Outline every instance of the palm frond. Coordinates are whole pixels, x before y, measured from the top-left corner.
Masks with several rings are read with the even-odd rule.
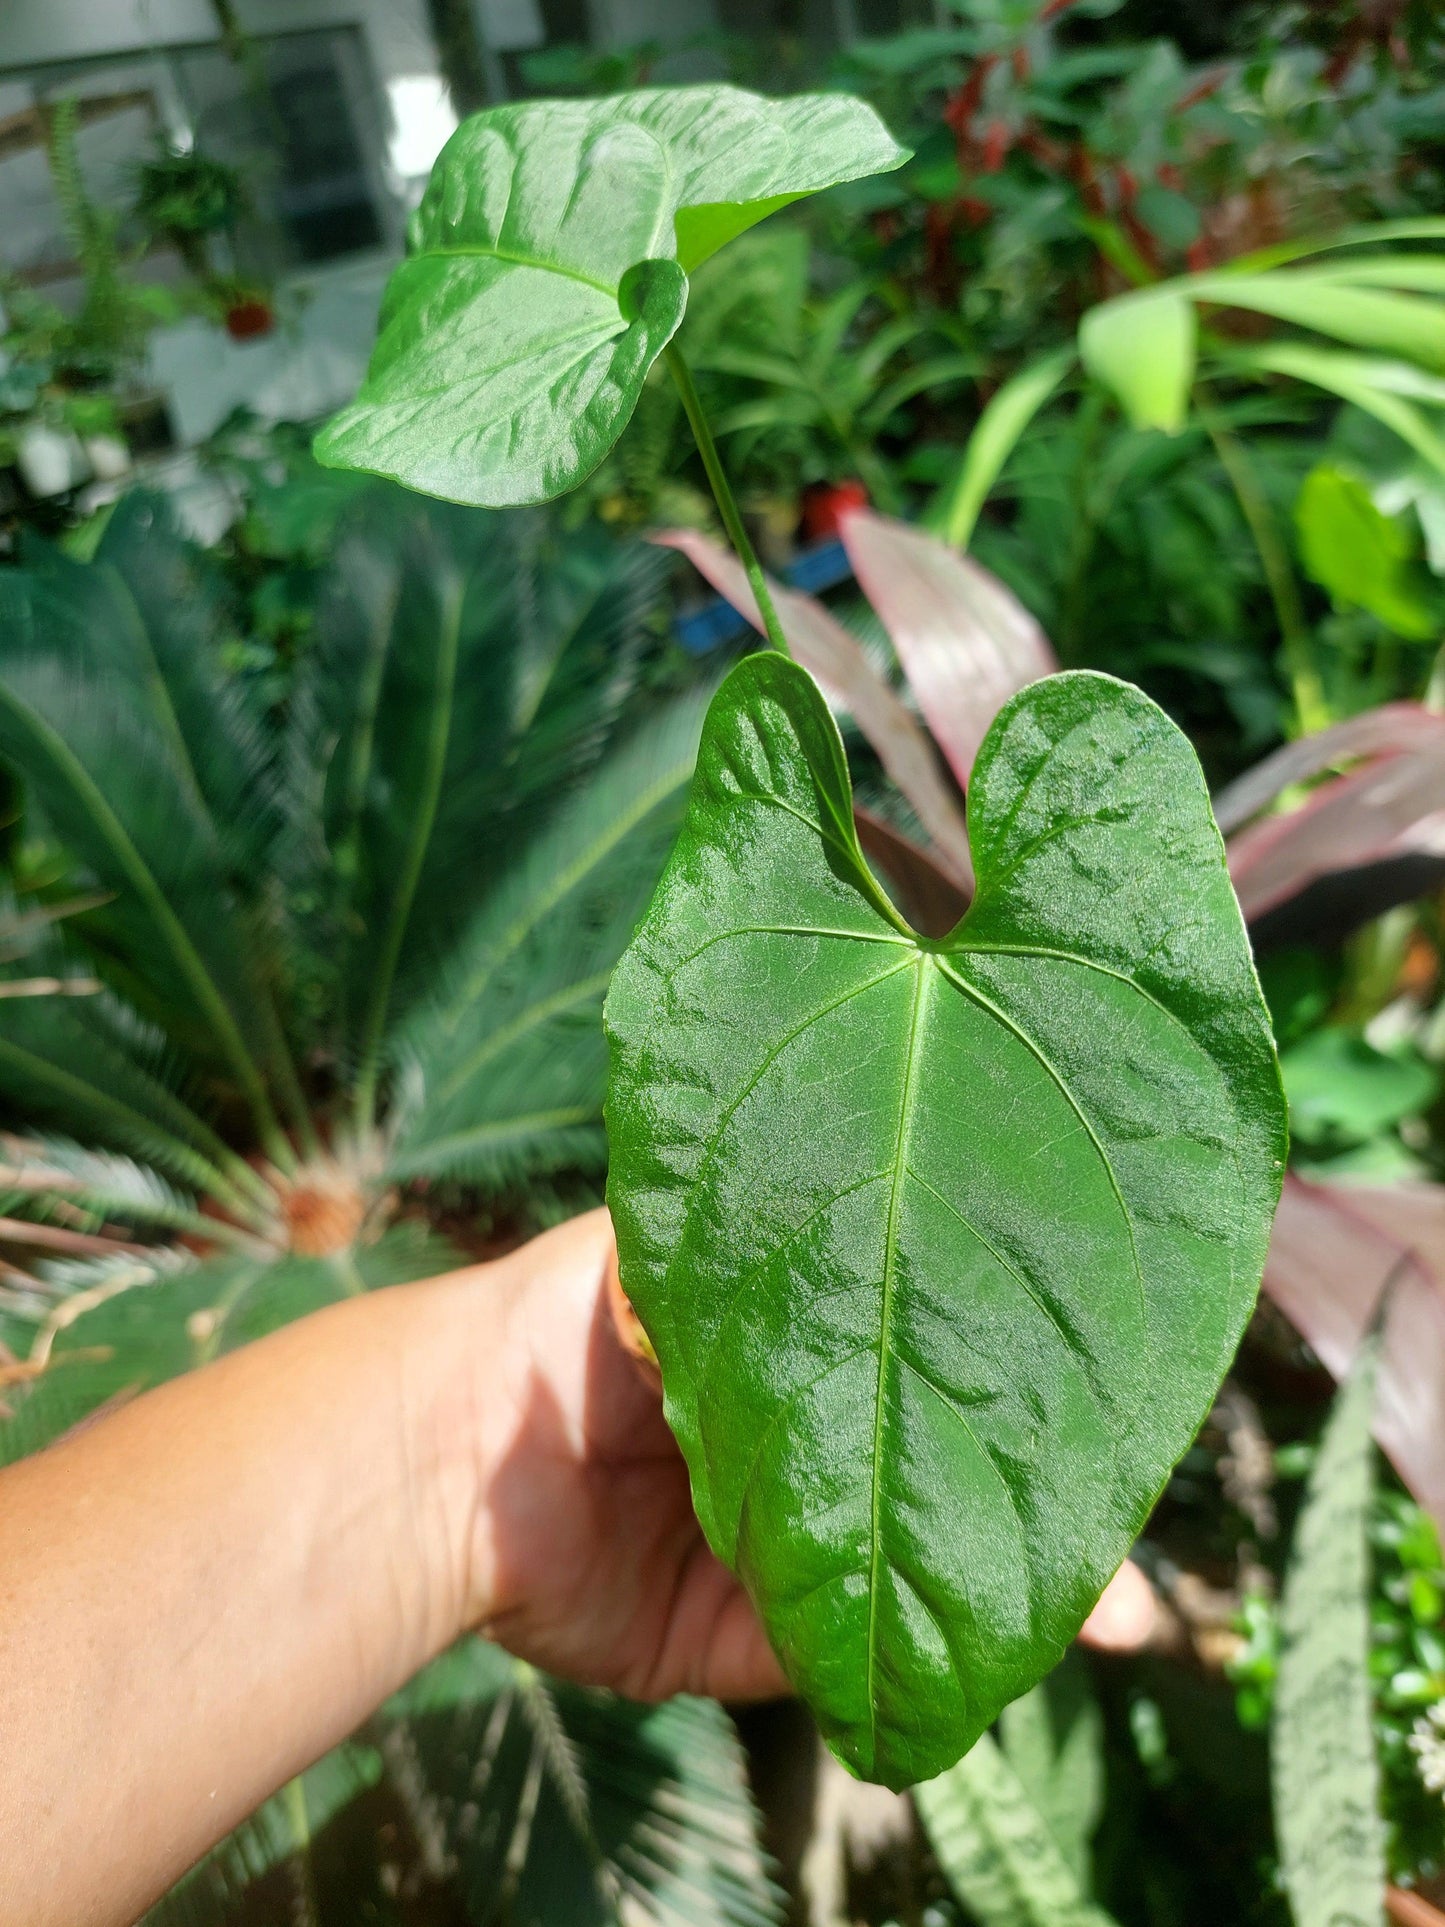
[[[782,1919],[781,1899],[763,1852],[736,1735],[725,1712],[713,1702],[680,1698],[651,1709],[552,1680],[478,1640],[468,1640],[425,1673],[386,1709],[385,1720],[406,1725],[417,1774],[418,1821],[441,1842],[476,1927],[503,1921],[567,1922],[572,1927],[692,1922],[693,1927],[765,1927]]]
[[[600,1012],[612,969],[647,904],[680,821],[708,691],[673,699],[617,746],[551,824],[540,833],[482,908],[450,961],[436,992],[403,1033],[400,1120],[389,1172],[395,1178],[447,1175],[495,1184],[565,1164],[599,1164],[606,1055]]]

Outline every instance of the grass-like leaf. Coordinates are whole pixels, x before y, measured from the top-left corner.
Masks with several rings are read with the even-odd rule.
[[[914,1798],[930,1842],[955,1893],[981,1927],[1114,1927],[1111,1917],[1089,1900],[1086,1890],[1004,1752],[986,1733],[963,1759],[943,1775],[914,1789]]]
[[[1282,1640],[1271,1737],[1273,1793],[1281,1869],[1297,1927],[1382,1927],[1385,1884],[1384,1832],[1379,1810],[1379,1770],[1374,1747],[1369,1667],[1370,1631],[1368,1521],[1373,1479],[1372,1419],[1378,1345],[1368,1340],[1336,1402],[1309,1480],[1281,1603]]]

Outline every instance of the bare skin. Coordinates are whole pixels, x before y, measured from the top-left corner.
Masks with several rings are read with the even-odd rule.
[[[337,1742],[428,1660],[474,1626],[547,1670],[649,1700],[688,1690],[735,1700],[779,1695],[788,1688],[743,1591],[706,1548],[690,1504],[686,1474],[652,1386],[617,1339],[604,1288],[612,1234],[605,1212],[591,1212],[496,1263],[341,1303],[130,1404],[0,1475],[0,1927],[121,1927],[268,1795]]]

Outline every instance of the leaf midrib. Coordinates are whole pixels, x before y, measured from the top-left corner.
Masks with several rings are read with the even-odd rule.
[[[618,285],[609,285],[563,264],[520,254],[494,246],[471,245],[441,247],[428,245],[412,258],[420,260],[431,257],[492,259],[507,265],[557,275],[607,296],[615,302],[618,294]]]
[[[922,953],[917,960],[889,1202],[885,1234],[871,1482],[871,1536],[866,1664],[866,1686],[873,1754],[876,1762],[878,1745],[875,1681],[880,1561],[883,1442],[893,1276],[897,1253],[897,1222],[907,1166],[913,1119],[920,1034],[928,1006],[928,990],[938,974]]]

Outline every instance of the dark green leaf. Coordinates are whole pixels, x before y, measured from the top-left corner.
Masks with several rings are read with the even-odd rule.
[[[1198,765],[1185,739],[1139,691],[1091,673],[1047,678],[1006,704],[979,753],[969,800],[978,896],[959,929],[935,944],[914,938],[882,895],[857,851],[842,743],[815,685],[795,664],[764,654],[735,668],[711,706],[687,822],[657,896],[608,994],[610,1180],[624,1284],[652,1336],[705,1532],[757,1599],[774,1645],[841,1757],[860,1773],[901,1786],[936,1774],[1056,1661],[1123,1556],[1209,1404],[1253,1303],[1283,1166],[1283,1110],[1268,1026]]]
[[[565,1162],[601,1164],[606,1055],[600,1011],[612,969],[646,906],[676,834],[693,768],[705,694],[679,699],[616,747],[572,805],[539,836],[494,891],[453,955],[427,1004],[401,1041],[402,1092],[409,1097],[389,1168],[396,1178],[448,1174],[496,1184]]]
[[[1311,1474],[1293,1546],[1280,1610],[1282,1643],[1276,1683],[1271,1748],[1275,1817],[1283,1878],[1297,1927],[1381,1927],[1384,1915],[1385,1861],[1370,1689],[1370,1599],[1368,1525],[1373,1479],[1372,1423],[1378,1345],[1371,1339],[1339,1394]]]
[[[634,410],[646,373],[681,323],[692,269],[774,209],[828,186],[898,166],[907,157],[869,107],[842,94],[771,100],[726,85],[642,91],[599,100],[535,101],[491,109],[465,122],[443,151],[411,230],[411,254],[389,284],[374,361],[358,399],[321,433],[316,454],[327,464],[375,470],[428,493],[487,507],[539,501],[564,493],[586,477],[611,447]]]

